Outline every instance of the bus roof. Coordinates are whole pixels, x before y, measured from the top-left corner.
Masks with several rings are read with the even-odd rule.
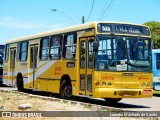
[[[98,21],[94,22],[91,22],[83,24],[81,24],[69,27],[59,29],[51,30],[46,32],[42,32],[35,34],[21,37],[12,39],[6,41],[6,44],[17,42],[26,40],[30,40],[43,37],[48,36],[59,34],[72,32],[77,31],[78,31],[91,28],[95,27],[98,23],[113,23],[122,24],[135,25],[147,27],[148,26],[143,25],[130,23],[125,22],[121,22],[105,21],[96,22]]]

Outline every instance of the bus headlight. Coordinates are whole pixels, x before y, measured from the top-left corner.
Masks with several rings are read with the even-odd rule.
[[[146,86],[145,82],[144,84],[143,82],[142,87]]]
[[[102,85],[105,86],[106,84],[106,82],[102,82]]]
[[[142,87],[148,86],[152,85],[149,83],[142,83]]]
[[[150,83],[147,83],[147,86],[150,86]]]
[[[108,86],[111,86],[112,85],[109,81],[108,84]]]

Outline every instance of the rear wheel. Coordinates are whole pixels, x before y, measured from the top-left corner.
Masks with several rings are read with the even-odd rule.
[[[72,89],[71,84],[65,81],[65,80],[61,83],[60,92],[60,97],[64,99],[67,99],[72,96]]]
[[[18,75],[17,80],[17,85],[18,91],[23,91],[24,89],[23,83],[23,79],[21,75]]]
[[[121,100],[123,98],[103,98],[105,99],[107,103],[111,104],[115,104]]]

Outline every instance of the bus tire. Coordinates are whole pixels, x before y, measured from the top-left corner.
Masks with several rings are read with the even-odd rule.
[[[72,89],[71,84],[70,84],[64,80],[65,81],[62,81],[60,89],[60,97],[63,99],[67,99],[71,97],[72,95]]]
[[[17,80],[17,85],[18,91],[24,91],[23,79],[21,75],[18,75]]]
[[[115,104],[121,100],[123,98],[103,98],[105,99],[107,103],[111,104]]]

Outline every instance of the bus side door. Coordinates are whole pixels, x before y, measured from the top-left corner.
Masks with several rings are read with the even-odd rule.
[[[80,70],[78,71],[80,72],[79,75],[79,94],[86,95],[92,95],[92,75],[93,59],[93,50],[92,43],[94,39],[94,37],[88,37],[86,38],[80,38],[80,46],[79,50],[80,48],[79,59],[80,57],[79,61],[80,59],[79,66]]]
[[[31,74],[29,77],[29,79],[32,85],[31,86],[33,89],[35,86],[36,75],[35,74],[37,66],[37,62],[38,50],[38,45],[36,44],[32,45],[30,45],[30,68],[31,72],[30,70]]]
[[[11,83],[10,81],[11,86],[14,86],[15,84],[16,79],[15,72],[15,64],[16,52],[16,48],[10,48],[10,58],[11,56],[10,61],[10,70],[11,76],[10,74],[11,78]]]

